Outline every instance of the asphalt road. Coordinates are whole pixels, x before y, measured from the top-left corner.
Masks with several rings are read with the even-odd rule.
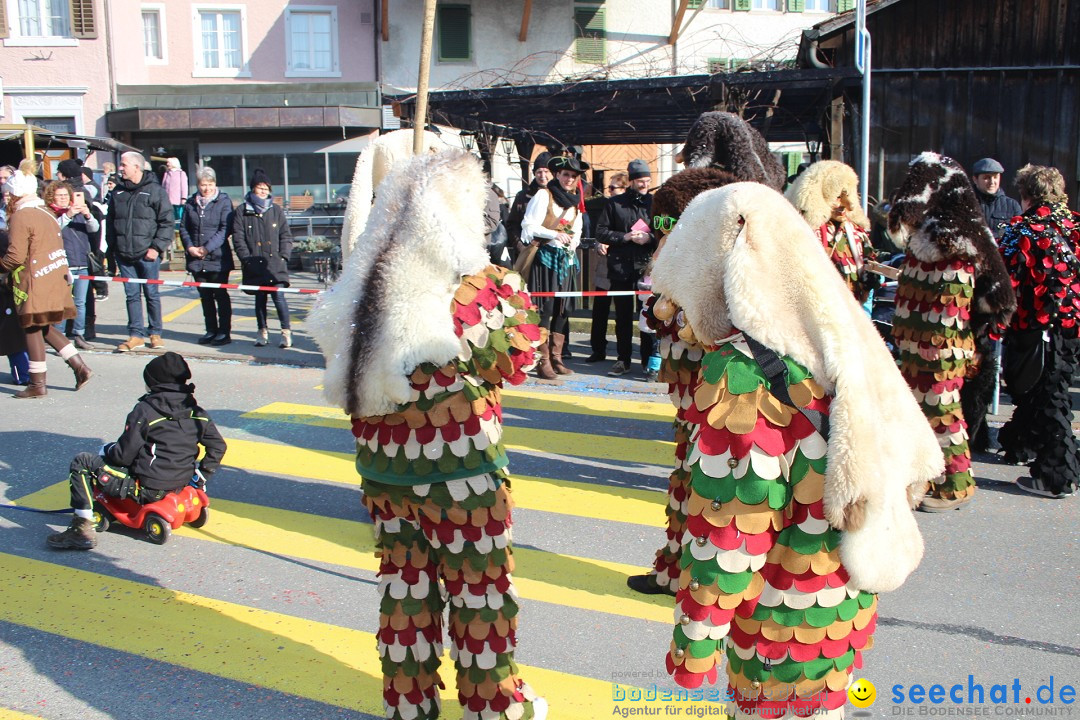
[[[185,528],[159,547],[128,531],[104,533],[93,553],[50,552],[43,539],[68,518],[0,508],[0,718],[281,718],[373,718],[381,715],[374,635],[377,611],[372,535],[350,459],[351,438],[343,417],[322,400],[313,349],[302,333],[305,301],[296,301],[297,349],[252,349],[251,299],[239,301],[234,346],[210,350],[193,343],[203,333],[198,309],[187,309],[192,291],[165,291],[168,347],[191,355],[197,394],[230,441],[224,469],[210,482],[211,520],[202,530]],[[670,688],[662,663],[671,632],[671,599],[633,595],[624,585],[626,575],[646,567],[662,538],[662,494],[671,460],[670,406],[654,385],[588,375],[558,387],[532,384],[508,395],[506,412],[515,498],[516,581],[523,600],[518,655],[523,677],[550,700],[553,720],[610,717],[615,711],[658,706],[616,701],[613,685]],[[918,517],[928,547],[923,564],[900,590],[881,596],[879,628],[861,674],[877,686],[879,700],[859,714],[871,717],[965,713],[1003,716],[1034,710],[1064,716],[1078,707],[1060,702],[1063,685],[1080,686],[1080,621],[1077,617],[1079,503],[1020,495],[1011,484],[1022,470],[983,456],[974,465],[980,486],[975,502],[963,511]],[[11,401],[12,386],[0,385],[0,502],[48,509],[66,507],[65,474],[71,456],[115,438],[142,387],[141,370],[149,354],[89,354],[96,377],[74,394],[69,372],[55,356],[49,357],[49,398],[36,401]],[[987,704],[892,703],[893,686],[969,683],[985,685]],[[123,340],[122,307],[116,287],[99,320],[103,339]],[[1036,690],[1053,676],[1056,703],[1040,706]],[[988,704],[994,684],[1010,686],[1007,705]],[[666,716],[693,717],[692,704],[674,703]],[[1019,704],[1011,703],[1013,679],[1020,681]],[[446,718],[461,717],[453,701],[446,703]]]

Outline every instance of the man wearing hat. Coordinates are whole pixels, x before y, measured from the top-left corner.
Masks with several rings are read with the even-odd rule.
[[[93,487],[103,472],[122,480],[128,480],[125,495],[143,504],[150,504],[187,485],[198,469],[205,481],[218,469],[226,450],[226,443],[206,411],[199,406],[193,394],[196,387],[189,383],[191,372],[184,358],[175,352],[167,352],[149,361],[144,370],[143,377],[148,392],[142,396],[127,417],[124,430],[116,442],[102,446],[99,453],[81,453],[74,458],[69,469],[70,493],[74,516],[68,529],[47,537],[47,544],[56,549],[90,550],[97,545],[93,517]],[[200,445],[206,453],[199,459]]]
[[[608,247],[607,266],[612,291],[637,290],[637,284],[645,274],[652,254],[658,244],[650,232],[652,213],[652,197],[649,193],[651,182],[651,170],[645,161],[637,159],[630,161],[627,169],[629,184],[626,192],[608,199],[597,225],[596,239]],[[632,363],[632,343],[635,320],[635,306],[640,313],[641,301],[629,296],[614,297],[616,320],[617,360],[608,374],[616,377],[628,373]],[[644,332],[641,336],[643,367],[652,353],[653,336]],[[652,373],[645,366],[647,380]]]
[[[977,161],[972,167],[972,175],[977,197],[983,211],[985,219],[996,240],[1000,240],[1011,218],[1020,215],[1022,211],[1018,201],[1005,195],[1004,191],[1001,187],[1001,179],[1005,168],[994,158],[984,158]]]
[[[511,204],[506,223],[506,227],[508,234],[508,246],[514,254],[516,260],[516,254],[521,234],[521,225],[528,204],[539,189],[546,188],[553,176],[548,164],[552,156],[547,152],[543,152],[534,159],[532,168],[534,180],[527,187],[518,192]]]

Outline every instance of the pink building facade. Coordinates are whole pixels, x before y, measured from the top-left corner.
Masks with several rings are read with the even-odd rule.
[[[112,137],[141,149],[155,165],[172,156],[179,158],[194,184],[194,167],[204,163],[216,169],[222,187],[238,198],[255,166],[263,167],[274,182],[275,194],[331,203],[348,183],[357,153],[383,124],[377,64],[376,0],[256,0],[225,2],[110,0],[106,17],[104,0],[0,0],[0,19],[8,30],[0,48],[0,78],[3,84],[3,122],[33,121],[50,129]],[[104,158],[90,157],[89,164],[99,164]]]

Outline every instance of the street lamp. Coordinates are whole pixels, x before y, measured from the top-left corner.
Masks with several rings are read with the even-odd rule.
[[[507,155],[508,157],[512,157],[515,148],[515,144],[512,138],[504,137],[500,139],[500,143],[503,150]]]
[[[474,150],[476,145],[475,138],[475,133],[468,131],[461,132],[459,136],[463,149],[470,152]]]

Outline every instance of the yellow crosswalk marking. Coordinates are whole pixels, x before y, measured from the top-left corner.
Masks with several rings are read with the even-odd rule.
[[[168,323],[173,321],[180,317],[192,309],[199,306],[202,303],[200,299],[190,301],[175,311],[169,313],[162,318],[162,323]]]
[[[512,485],[515,503],[523,509],[552,512],[611,521],[658,526],[664,522],[663,505],[665,495],[657,491],[614,487],[583,482],[514,475],[511,467]],[[254,472],[264,472],[355,485],[360,483],[352,454],[228,438],[228,450],[224,459],[224,465]]]
[[[0,553],[0,576],[7,578],[0,615],[3,621],[195,670],[336,706],[381,715],[381,672],[373,634],[251,607],[11,555]],[[549,701],[554,717],[588,720],[611,715],[611,683],[535,667],[520,665],[522,677]],[[452,670],[444,663],[444,717],[462,718]],[[144,627],[147,609],[152,607],[158,632],[116,632],[116,628]]]
[[[41,720],[41,716],[27,714],[12,710],[0,708],[0,720]]]
[[[674,442],[531,428],[526,426],[512,425],[504,428],[504,443],[508,449],[608,460],[618,460],[645,465],[666,465],[674,462]],[[338,409],[327,406],[274,402],[240,416],[249,419],[342,429],[352,428],[349,419]]]
[[[186,527],[174,532],[180,535],[250,548],[258,551],[355,568],[374,573],[378,570],[372,526],[365,523],[231,501],[211,499],[211,521],[201,531]],[[666,596],[643,596],[625,587],[625,577],[643,571],[637,566],[516,547],[514,579],[519,593],[523,598],[668,624],[672,616],[672,601]],[[67,482],[62,482],[18,500],[18,504],[28,507],[48,508],[62,506],[67,499]]]
[[[503,393],[504,407],[512,409],[535,410],[562,413],[592,415],[606,417],[616,417],[634,420],[662,421],[669,422],[675,417],[674,408],[665,396],[655,396],[664,402],[618,399],[588,395],[546,393],[516,388]]]

